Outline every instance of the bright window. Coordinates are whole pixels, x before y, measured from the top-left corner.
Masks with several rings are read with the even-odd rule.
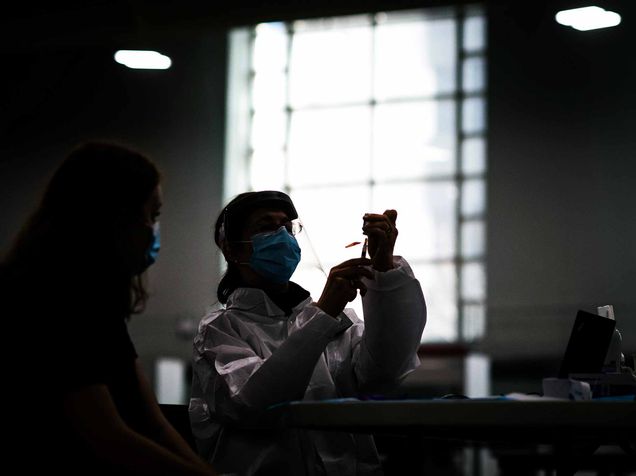
[[[234,30],[231,34],[225,200],[247,190],[279,189],[288,192],[295,202],[305,229],[299,237],[303,259],[293,278],[318,298],[330,267],[360,254],[360,247],[345,249],[347,243],[361,240],[361,217],[366,211],[381,212],[390,207],[398,210],[399,237],[395,253],[407,257],[424,289],[429,315],[424,342],[470,341],[482,337],[485,326],[486,277],[485,263],[486,229],[486,60],[485,17],[479,5],[454,7],[259,24],[253,27]],[[357,300],[353,305],[359,312],[361,305]]]

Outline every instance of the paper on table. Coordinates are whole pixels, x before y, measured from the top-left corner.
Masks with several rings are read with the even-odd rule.
[[[558,398],[552,397],[548,397],[537,395],[520,393],[516,392],[512,392],[505,395],[506,398],[510,400],[523,401],[567,401],[567,399]]]

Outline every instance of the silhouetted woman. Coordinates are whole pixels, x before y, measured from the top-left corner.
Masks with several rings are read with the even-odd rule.
[[[196,455],[163,416],[148,382],[144,376],[127,329],[127,321],[131,314],[142,310],[147,298],[141,275],[154,260],[159,246],[158,221],[161,204],[160,175],[155,166],[143,155],[114,144],[88,143],[72,151],[53,176],[36,211],[26,223],[3,262],[1,270],[2,310],[5,343],[17,344],[9,361],[5,358],[4,412],[3,425],[9,444],[5,466],[18,464],[15,474],[77,474],[211,475],[215,472]]]

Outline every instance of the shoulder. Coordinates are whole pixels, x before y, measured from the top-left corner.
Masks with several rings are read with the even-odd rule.
[[[199,322],[197,333],[194,339],[194,346],[201,351],[204,346],[211,341],[216,340],[218,336],[228,336],[226,335],[238,336],[237,325],[236,313],[226,309],[219,309],[208,313]]]
[[[229,319],[228,313],[231,314],[226,308],[211,311],[204,315],[199,322],[198,329],[198,333],[204,333],[207,329],[220,326],[224,326],[228,323]]]

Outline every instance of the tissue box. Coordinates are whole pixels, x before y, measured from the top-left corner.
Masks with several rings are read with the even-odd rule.
[[[572,400],[592,400],[592,395],[591,388],[589,383],[572,379],[546,378],[543,381],[543,395],[546,397],[558,398]]]

